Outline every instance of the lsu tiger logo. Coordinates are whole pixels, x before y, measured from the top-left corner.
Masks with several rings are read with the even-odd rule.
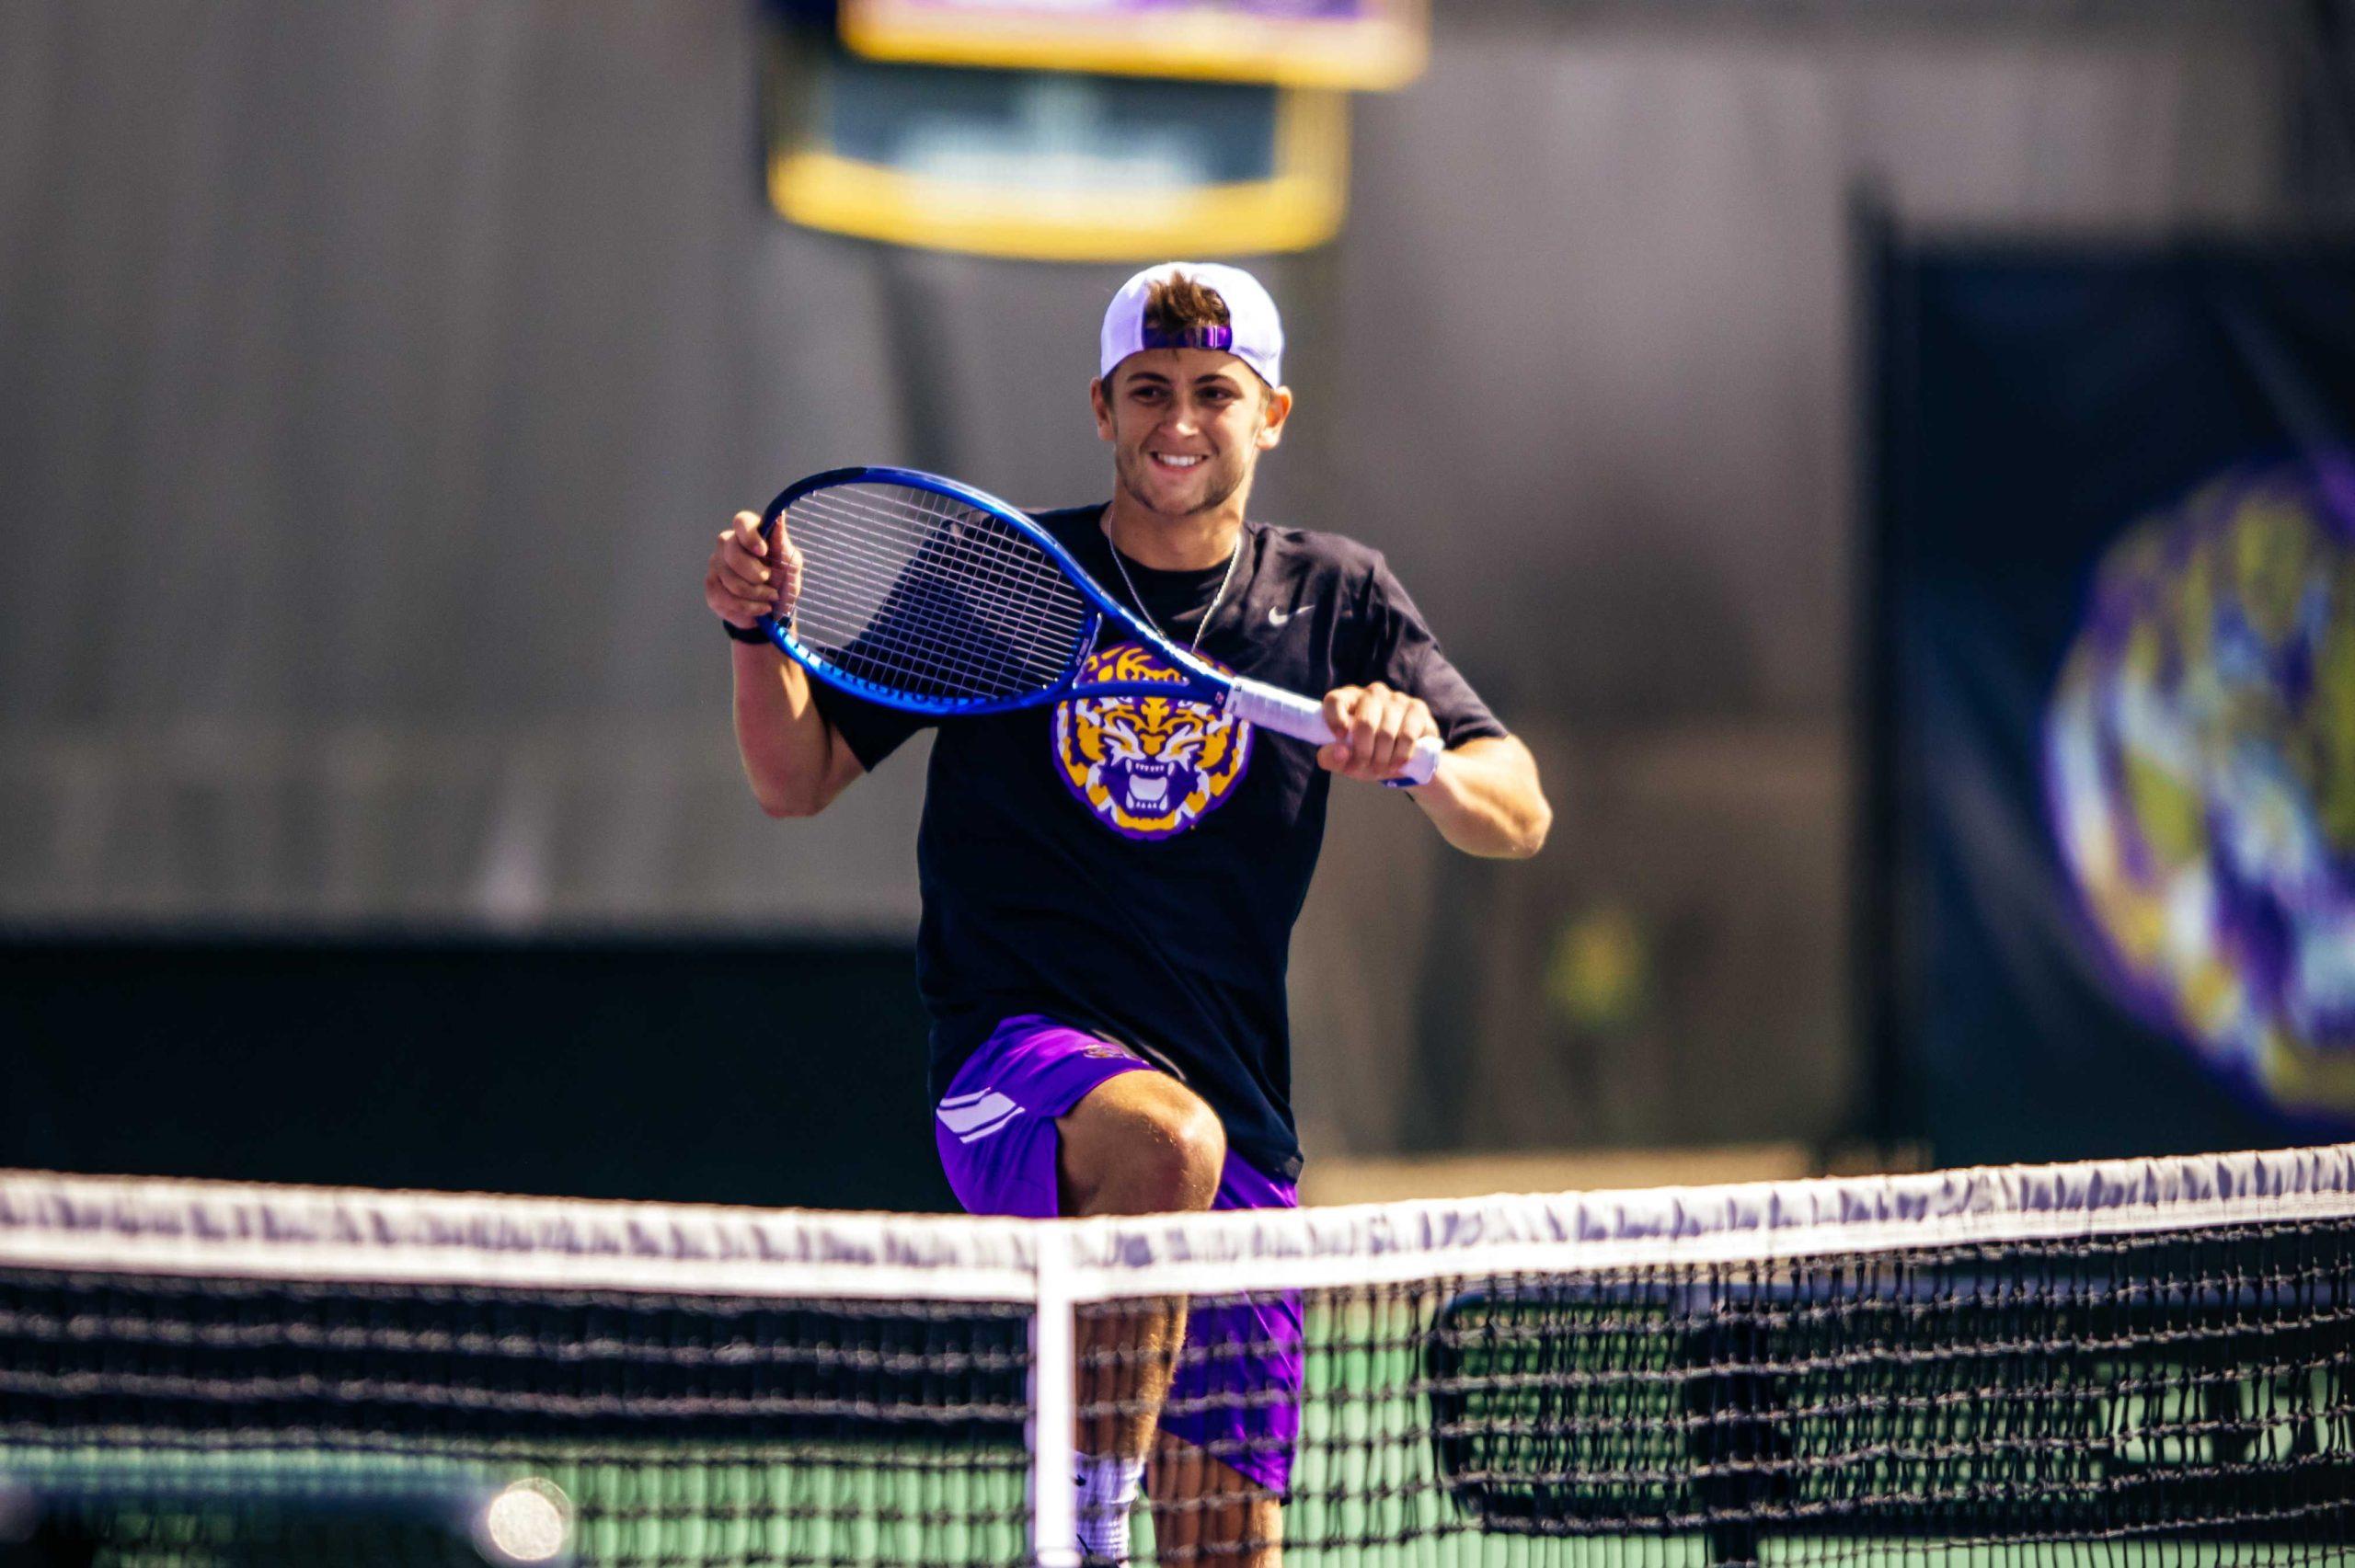
[[[1223,716],[1212,704],[1173,697],[1115,696],[1067,700],[1054,709],[1055,765],[1068,788],[1107,827],[1129,838],[1158,841],[1189,830],[1228,797],[1248,766],[1252,727]],[[1081,682],[1183,681],[1182,675],[1144,647],[1123,642],[1093,652],[1084,667]]]

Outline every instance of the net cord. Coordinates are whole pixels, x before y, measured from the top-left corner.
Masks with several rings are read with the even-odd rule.
[[[469,1283],[811,1299],[891,1299],[1035,1302],[1042,1237],[1069,1247],[1072,1299],[1085,1302],[1250,1287],[1269,1289],[1386,1284],[1438,1276],[1778,1258],[2355,1216],[2355,1143],[2302,1150],[1611,1193],[1516,1196],[1297,1210],[1056,1220],[759,1210],[0,1172],[0,1265],[187,1273],[191,1276]]]
[[[1304,1236],[1297,1226],[1252,1225],[1245,1213],[1154,1217],[1160,1232],[1149,1239],[1137,1234],[1149,1221],[1062,1220],[1078,1230],[1083,1301],[1231,1291],[1239,1278],[1262,1290],[1392,1285],[1446,1276],[1535,1274],[1885,1253],[1963,1244],[2139,1234],[2355,1217],[2355,1188],[2347,1186],[2191,1196],[2155,1196],[2139,1202],[2070,1202],[2090,1195],[2037,1185],[2019,1195],[1960,1185],[1938,1196],[1962,1201],[1921,1213],[1902,1200],[1877,1218],[1849,1217],[1788,1206],[1841,1184],[1790,1183],[1634,1193],[1624,1207],[1591,1194],[1574,1205],[1533,1196],[1292,1212],[1331,1222],[1327,1234]],[[2339,1146],[2331,1152],[2338,1181],[2355,1179],[2355,1146]],[[1966,1207],[1971,1200],[2024,1196],[2058,1206]],[[1901,1200],[1922,1195],[1901,1186],[1884,1196]],[[1996,1173],[1956,1172],[1956,1178]]]
[[[1028,1303],[1035,1296],[1036,1239],[1028,1221],[948,1217],[754,1210],[717,1207],[526,1198],[0,1172],[0,1266],[177,1274],[188,1276],[426,1283],[709,1294],[786,1299],[891,1299]]]

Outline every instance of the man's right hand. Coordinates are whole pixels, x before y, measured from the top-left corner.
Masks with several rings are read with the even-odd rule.
[[[764,613],[784,619],[790,615],[799,587],[803,560],[779,521],[774,553],[762,533],[760,514],[740,510],[729,528],[719,534],[707,567],[705,587],[707,606],[721,619],[749,630]]]

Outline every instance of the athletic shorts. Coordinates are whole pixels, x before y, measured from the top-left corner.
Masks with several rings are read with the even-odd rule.
[[[1104,1081],[1130,1071],[1158,1070],[1128,1047],[1044,1016],[1028,1013],[1005,1019],[958,1072],[936,1111],[936,1139],[951,1188],[967,1211],[976,1213],[1048,1219],[1059,1213],[1057,1119]],[[1301,1302],[1297,1293],[1284,1292],[1245,1300],[1194,1304],[1189,1314],[1185,1345],[1161,1420],[1162,1429],[1214,1455],[1252,1482],[1281,1494],[1287,1490],[1297,1436],[1303,1369]],[[1222,1210],[1298,1207],[1295,1188],[1269,1177],[1229,1152],[1212,1207]]]

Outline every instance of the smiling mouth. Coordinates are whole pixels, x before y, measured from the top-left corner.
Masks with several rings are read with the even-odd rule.
[[[1178,472],[1185,472],[1198,466],[1207,460],[1203,455],[1183,455],[1158,453],[1150,453],[1150,457],[1156,466]]]

